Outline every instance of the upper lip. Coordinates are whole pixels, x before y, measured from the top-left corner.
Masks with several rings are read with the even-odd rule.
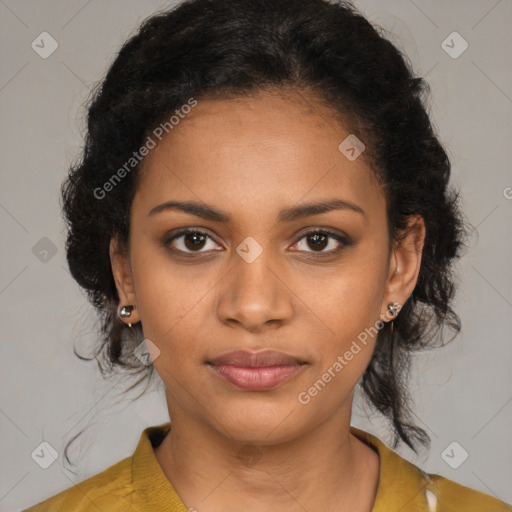
[[[244,367],[264,367],[282,365],[291,365],[304,364],[304,362],[289,354],[280,351],[272,350],[264,350],[256,352],[245,350],[241,350],[223,354],[207,362],[213,365],[222,365],[222,364],[239,366]]]

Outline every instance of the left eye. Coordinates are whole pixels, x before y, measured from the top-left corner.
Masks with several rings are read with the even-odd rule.
[[[348,241],[342,236],[326,231],[317,230],[315,231],[310,231],[302,236],[297,243],[298,247],[304,240],[306,246],[316,248],[312,251],[306,251],[304,252],[323,253],[334,253],[339,251],[344,245],[348,245]],[[327,246],[331,250],[324,250]]]
[[[315,253],[335,253],[342,249],[344,245],[349,245],[349,241],[343,236],[328,231],[318,230],[305,233],[294,245],[297,245],[299,251]],[[204,252],[208,252],[208,250],[220,250],[215,248],[216,244],[208,234],[197,230],[185,230],[176,234],[169,239],[165,241],[166,245],[172,244],[174,249],[185,253]],[[305,250],[304,243],[306,247],[315,248],[311,251]],[[208,240],[210,240],[212,247],[208,248]]]

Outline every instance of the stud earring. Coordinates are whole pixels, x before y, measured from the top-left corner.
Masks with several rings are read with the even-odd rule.
[[[400,304],[397,302],[392,302],[394,303],[389,303],[387,306],[388,312],[394,317],[396,316],[400,308]]]
[[[122,307],[119,313],[120,317],[124,318],[128,318],[130,317],[132,312],[137,307],[134,305],[127,305]],[[128,327],[131,328],[133,324],[129,323],[128,322]]]
[[[392,334],[394,330],[393,320],[397,315],[400,309],[400,304],[397,302],[392,302],[394,303],[390,303],[387,305],[388,313],[390,313],[393,318],[391,321],[390,328]]]

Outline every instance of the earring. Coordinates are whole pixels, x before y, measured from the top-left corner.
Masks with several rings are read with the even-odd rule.
[[[121,317],[126,318],[130,317],[133,310],[137,308],[136,307],[135,305],[125,305],[127,306],[123,306],[120,311],[119,314]],[[129,323],[128,323],[128,327],[131,328],[133,324]]]
[[[400,304],[397,302],[392,302],[394,303],[389,303],[387,306],[388,312],[394,317],[396,316],[400,308]]]
[[[394,303],[389,303],[387,306],[388,312],[394,317],[392,318],[396,317],[398,312],[400,308],[400,304],[397,302],[392,302]],[[392,319],[390,327],[391,333],[393,333],[393,328],[394,328],[393,324],[393,320]]]

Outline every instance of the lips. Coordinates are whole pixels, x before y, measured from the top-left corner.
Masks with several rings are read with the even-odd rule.
[[[296,358],[283,352],[271,350],[258,351],[260,352],[240,351],[231,352],[218,357],[209,362],[210,364],[217,365],[232,365],[252,368],[285,365],[295,365],[304,363]]]
[[[244,351],[236,351],[221,355],[208,362],[214,373],[240,389],[252,391],[261,391],[270,389],[291,378],[300,371],[305,363],[297,358],[282,352],[270,350],[256,352]]]

